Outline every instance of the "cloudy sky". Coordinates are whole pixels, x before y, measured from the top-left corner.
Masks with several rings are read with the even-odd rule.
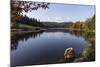
[[[73,21],[73,22],[81,20],[82,21],[83,21],[87,18],[93,16],[95,13],[95,6],[91,5],[92,6],[88,5],[80,5],[66,4],[55,4],[53,3],[49,5],[49,9],[43,10],[45,9],[40,8],[36,11],[28,12],[26,15],[29,17],[33,17],[41,21],[49,21],[54,22],[52,21],[57,22],[64,22]]]

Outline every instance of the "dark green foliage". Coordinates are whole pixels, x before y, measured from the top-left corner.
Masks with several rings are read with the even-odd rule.
[[[13,29],[14,28],[19,28],[19,25],[17,24],[13,24],[14,25],[10,27]]]
[[[29,12],[34,10],[38,10],[40,8],[46,9],[50,7],[48,7],[49,3],[40,2],[26,1],[25,1],[11,0],[11,25],[12,27],[16,26],[17,23],[15,22],[18,21],[22,18],[21,16],[23,12]],[[33,19],[32,18],[32,20],[33,20]]]
[[[30,18],[26,16],[24,16],[19,20],[18,19],[17,23],[22,24],[26,24],[27,25],[40,27],[44,27],[44,26],[41,22],[34,18]]]
[[[86,48],[85,48],[82,55],[83,55],[83,60],[86,61],[94,61],[95,59],[95,51],[90,47]]]
[[[86,20],[86,25],[87,25],[89,29],[93,31],[95,28],[95,15],[90,18]]]

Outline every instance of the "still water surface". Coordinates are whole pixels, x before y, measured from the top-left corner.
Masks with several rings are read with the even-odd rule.
[[[79,57],[81,57],[83,49],[89,46],[88,44],[87,46],[88,42],[89,41],[84,40],[86,39],[80,36],[77,36],[73,34],[68,31],[44,31],[46,32],[30,33],[19,34],[17,33],[12,35],[11,38],[11,65],[29,65],[44,64],[56,63],[63,62],[64,58],[64,53],[65,49],[71,47],[75,49],[75,54],[76,58]]]

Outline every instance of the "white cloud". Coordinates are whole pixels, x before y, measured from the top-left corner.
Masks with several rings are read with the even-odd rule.
[[[54,21],[61,22],[63,21],[63,18],[61,17],[56,17],[55,16]]]

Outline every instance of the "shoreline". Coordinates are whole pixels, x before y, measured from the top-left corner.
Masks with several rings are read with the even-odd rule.
[[[17,29],[11,29],[11,33],[25,33],[34,32],[38,32],[48,30],[50,29],[59,30],[59,28],[41,28],[37,29],[29,30]],[[70,29],[66,28],[68,29],[65,28],[65,30],[74,31],[79,31],[88,32],[95,33],[94,29],[93,31],[82,30],[78,29],[72,29],[68,28]],[[63,29],[64,29],[64,28],[63,27]]]

